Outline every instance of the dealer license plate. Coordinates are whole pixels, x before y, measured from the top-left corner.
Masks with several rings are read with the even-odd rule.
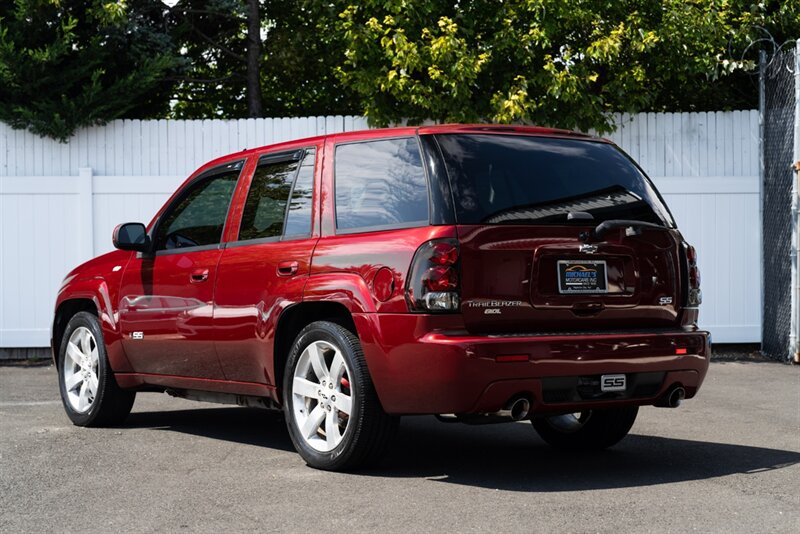
[[[587,261],[579,260],[560,260],[557,265],[558,269],[559,294],[602,294],[608,292],[606,261],[602,260],[591,260]]]

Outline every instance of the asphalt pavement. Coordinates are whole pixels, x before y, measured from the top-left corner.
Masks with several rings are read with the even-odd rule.
[[[219,531],[338,532],[688,532],[800,532],[800,367],[773,363],[713,363],[701,393],[678,409],[643,408],[630,435],[617,446],[601,453],[581,454],[555,452],[539,439],[528,422],[480,427],[441,423],[430,417],[405,417],[396,443],[380,468],[354,474],[327,473],[308,468],[294,452],[281,417],[268,412],[187,401],[153,393],[140,394],[125,426],[111,429],[86,429],[73,426],[62,411],[53,367],[0,367],[0,532],[204,532]]]

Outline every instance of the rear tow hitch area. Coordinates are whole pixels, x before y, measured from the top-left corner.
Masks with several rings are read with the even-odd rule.
[[[503,409],[496,412],[473,414],[437,414],[436,417],[439,421],[449,423],[462,423],[475,425],[514,422],[523,420],[529,417],[531,404],[528,398],[524,396],[517,396],[508,401]]]
[[[685,389],[681,386],[676,386],[672,388],[654,404],[657,407],[676,408],[680,406],[686,395]]]

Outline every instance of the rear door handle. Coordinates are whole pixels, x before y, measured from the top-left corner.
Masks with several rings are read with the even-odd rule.
[[[299,266],[298,261],[286,261],[278,264],[277,271],[278,276],[291,276],[297,273]]]
[[[192,272],[190,278],[190,283],[199,283],[203,282],[207,280],[209,275],[209,269],[197,269]]]

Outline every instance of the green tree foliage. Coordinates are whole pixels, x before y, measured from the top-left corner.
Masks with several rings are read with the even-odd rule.
[[[354,93],[342,85],[334,70],[343,57],[344,42],[334,33],[319,28],[331,28],[338,19],[339,10],[333,5],[317,1],[285,0],[261,0],[263,37],[260,70],[263,95],[263,115],[275,117],[360,113],[360,107]],[[213,117],[240,118],[249,116],[245,97],[246,13],[243,0],[182,0],[169,12],[175,28],[171,32],[190,68],[181,76],[172,116],[180,118],[206,118]]]
[[[246,3],[240,0],[181,0],[169,13],[170,33],[179,47],[179,53],[186,63],[186,69],[178,76],[171,116],[177,118],[234,118],[247,117],[248,113],[245,90],[246,81],[247,23]]]
[[[122,117],[129,118],[163,116],[168,110],[171,87],[168,76],[179,66],[169,37],[158,29],[164,5],[146,0],[131,1],[127,4],[137,8],[128,10],[125,3],[100,0],[18,0],[0,3],[0,119],[16,128],[27,128],[38,134],[65,140],[78,128]]]
[[[331,35],[329,28],[335,27],[339,12],[334,4],[317,0],[265,0],[264,7],[268,20],[264,61],[262,69],[262,86],[266,97],[264,103],[266,116],[301,116],[316,115],[361,114],[362,110],[355,92],[342,84],[336,74],[336,69],[344,57],[345,44],[339,35]]]
[[[259,0],[261,110],[266,117],[365,113],[378,125],[404,120],[529,122],[571,128],[609,130],[609,112],[712,110],[751,108],[757,105],[757,77],[754,69],[758,51],[800,36],[800,2],[771,0],[412,0]],[[254,113],[247,101],[248,45],[248,0],[181,0],[171,9],[158,0],[8,0],[0,3],[0,121],[63,140],[79,128],[117,118],[241,118]]]
[[[356,91],[371,122],[381,125],[406,119],[410,120],[528,122],[578,129],[608,131],[611,127],[609,113],[617,111],[719,109],[755,106],[756,85],[743,72],[754,67],[755,51],[769,43],[757,41],[768,29],[777,40],[800,35],[800,3],[723,0],[469,0],[454,2],[447,0],[363,0],[356,4],[344,5],[335,31],[345,40],[345,58],[338,72],[344,84]]]
[[[158,0],[129,0],[120,3],[103,0],[20,0],[0,4],[0,121],[64,141],[80,128],[118,118],[238,118],[251,116],[246,97],[248,9],[246,0],[182,0],[170,9]],[[318,32],[336,22],[339,9],[319,1],[261,0],[262,53],[259,67],[263,97],[262,116],[361,113],[356,94],[343,86],[334,71],[343,56],[344,44],[337,36]]]

